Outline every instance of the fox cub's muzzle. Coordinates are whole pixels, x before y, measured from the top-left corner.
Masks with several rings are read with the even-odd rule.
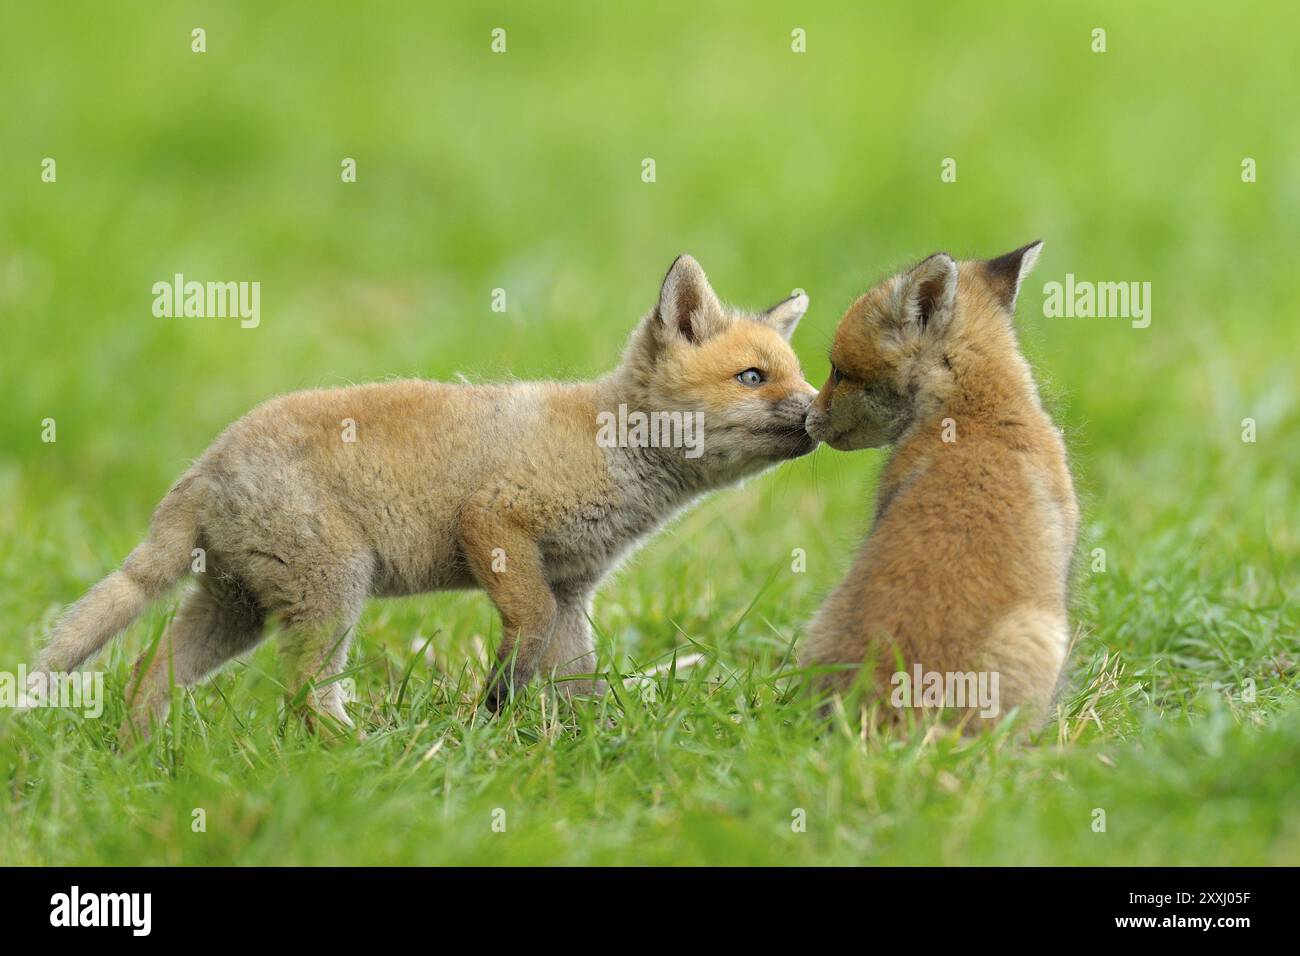
[[[762,430],[776,440],[776,451],[780,458],[795,458],[811,452],[818,443],[806,429],[806,418],[818,393],[808,385],[808,391],[795,394],[780,400],[773,408],[771,416]]]

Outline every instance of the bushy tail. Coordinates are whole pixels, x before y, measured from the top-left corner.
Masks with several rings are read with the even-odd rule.
[[[59,673],[72,671],[94,655],[187,573],[198,536],[198,515],[199,494],[193,473],[186,473],[167,494],[154,512],[148,537],[131,552],[121,567],[99,582],[62,616],[38,658],[32,673]]]

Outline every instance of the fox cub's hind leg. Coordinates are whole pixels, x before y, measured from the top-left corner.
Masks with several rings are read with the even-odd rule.
[[[999,675],[998,719],[986,722],[990,727],[1013,708],[1019,708],[1025,726],[1036,728],[1041,725],[1051,708],[1069,646],[1068,626],[1064,614],[1057,610],[1024,605],[1005,615],[993,628],[993,644],[982,668]]]
[[[171,682],[184,686],[195,683],[230,659],[255,645],[263,635],[265,615],[251,596],[237,588],[201,586],[187,594],[157,646],[146,650],[136,662],[127,695],[128,716],[120,731],[123,740],[134,731],[142,736],[149,736],[151,721],[164,717],[170,704]]]
[[[591,675],[597,666],[589,615],[591,597],[589,593],[560,595],[552,637],[541,660],[542,676],[555,678],[558,690],[569,697],[575,694],[602,694],[606,688],[603,681],[591,678],[567,680],[558,680],[571,675]]]
[[[344,706],[348,699],[344,684],[336,678],[345,668],[350,645],[367,597],[370,571],[368,562],[359,561],[354,564],[344,563],[326,580],[315,580],[304,591],[316,599],[302,602],[281,613],[281,649],[287,691],[292,701],[299,701],[306,724],[312,731],[320,732],[322,722],[335,722],[345,728],[355,727]]]
[[[493,601],[501,616],[502,637],[487,695],[488,705],[497,710],[513,691],[526,685],[538,670],[554,631],[558,604],[543,573],[541,554],[534,539],[486,509],[474,509],[463,515],[461,537],[462,548],[475,579]]]
[[[359,602],[355,607],[340,610],[320,620],[299,620],[286,624],[280,643],[287,690],[292,701],[302,698],[299,703],[305,723],[314,733],[321,730],[321,717],[351,729],[355,726],[344,707],[348,700],[343,682],[334,679],[344,670],[353,634],[361,609]]]

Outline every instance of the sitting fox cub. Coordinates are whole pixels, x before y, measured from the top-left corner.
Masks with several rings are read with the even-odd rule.
[[[990,262],[958,262],[941,252],[859,297],[840,322],[831,351],[832,372],[807,418],[809,434],[841,450],[894,445],[880,482],[873,529],[849,575],[827,599],[811,626],[801,657],[805,665],[872,664],[877,692],[899,707],[956,706],[958,715],[993,723],[1013,707],[1039,718],[1052,700],[1068,647],[1067,601],[1078,514],[1062,437],[1042,407],[1028,366],[1018,350],[1013,324],[1014,300],[1042,245],[1037,242]],[[843,689],[856,675],[846,671],[829,682]],[[991,688],[994,701],[970,699]]]
[[[69,672],[95,653],[191,569],[191,550],[204,548],[206,564],[154,653],[141,656],[131,682],[128,723],[147,733],[150,719],[166,712],[170,679],[189,685],[260,641],[269,616],[279,619],[288,689],[306,691],[306,720],[314,727],[322,714],[351,727],[339,681],[352,631],[368,597],[479,587],[489,593],[503,621],[498,668],[488,692],[492,705],[535,675],[592,674],[595,658],[588,617],[592,595],[602,578],[639,540],[697,497],[815,448],[803,424],[813,396],[788,341],[809,302],[801,294],[758,314],[742,314],[721,305],[696,261],[682,255],[665,277],[657,307],[636,327],[619,368],[593,382],[469,386],[416,380],[296,393],[269,400],[229,427],[161,500],[147,539],[60,620],[33,673]],[[668,431],[647,442],[644,427],[612,437],[600,422],[703,412],[703,442],[672,448]],[[575,693],[599,690],[593,680],[570,680],[560,686]]]

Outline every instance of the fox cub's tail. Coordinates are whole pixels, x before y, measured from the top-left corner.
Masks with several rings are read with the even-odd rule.
[[[148,537],[132,551],[120,567],[97,584],[63,615],[39,656],[33,672],[49,674],[72,671],[94,655],[187,573],[198,536],[199,479],[188,472],[173,487],[154,511]]]

